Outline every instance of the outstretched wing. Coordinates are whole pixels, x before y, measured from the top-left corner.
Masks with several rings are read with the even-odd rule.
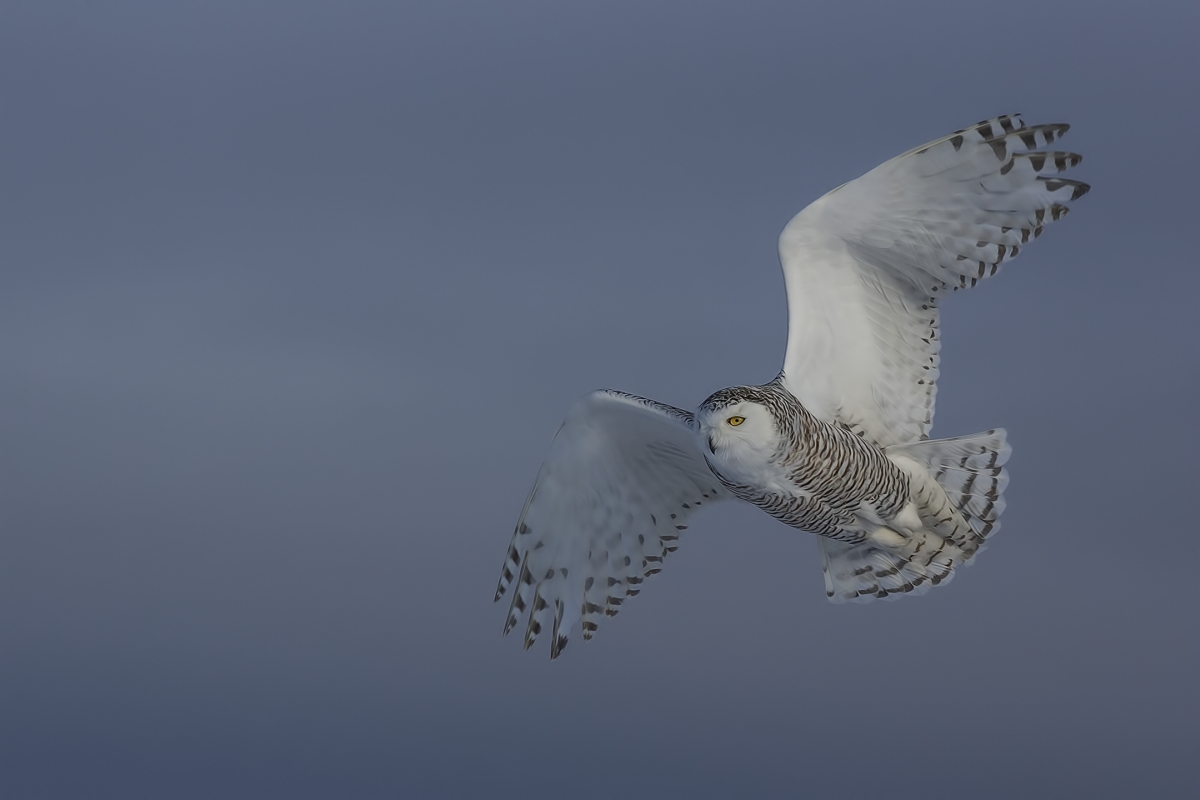
[[[937,301],[949,291],[976,285],[1041,233],[1044,225],[1067,214],[1067,203],[1087,193],[1089,186],[1057,175],[1082,161],[1077,154],[1042,150],[1068,130],[1066,123],[1025,127],[1016,115],[987,120],[894,158],[857,179],[831,191],[800,212],[785,228],[779,242],[789,304],[789,335],[784,367],[784,385],[812,412],[824,421],[841,422],[882,447],[927,438],[934,410],[939,357]]]
[[[691,413],[654,401],[611,390],[599,390],[584,397],[574,406],[556,435],[518,523],[504,563],[496,595],[496,601],[516,582],[504,630],[506,634],[528,613],[524,647],[529,648],[546,625],[552,622],[551,658],[558,656],[575,621],[581,618],[585,640],[596,630],[601,613],[614,617],[626,597],[636,595],[644,578],[659,571],[666,555],[673,551],[692,511],[729,495],[707,466],[697,443],[697,425]]]

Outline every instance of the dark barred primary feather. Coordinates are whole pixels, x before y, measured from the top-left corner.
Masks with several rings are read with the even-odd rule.
[[[789,222],[780,238],[780,254],[788,293],[789,325],[785,386],[819,419],[851,426],[882,447],[928,438],[934,412],[939,364],[938,306],[944,296],[993,276],[1043,232],[1044,227],[1068,213],[1070,204],[1088,192],[1087,184],[1062,175],[1083,161],[1079,154],[1053,149],[1070,126],[1059,123],[1026,126],[1017,115],[1006,115],[975,124],[900,155],[819,198]]]
[[[549,634],[552,659],[563,651],[576,620],[581,622],[583,639],[591,639],[603,616],[616,616],[628,598],[638,595],[644,579],[659,572],[666,557],[676,550],[692,513],[727,496],[706,465],[695,441],[695,421],[690,412],[622,392],[603,390],[588,394],[574,406],[556,435],[520,517],[507,552],[494,599],[512,592],[504,627],[505,635],[524,622],[524,646],[529,649],[543,633]]]

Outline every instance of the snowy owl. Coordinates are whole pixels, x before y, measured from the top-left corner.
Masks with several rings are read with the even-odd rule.
[[[939,362],[938,303],[942,296],[991,276],[1090,188],[1058,174],[1082,161],[1079,155],[1045,149],[1068,130],[1067,124],[1027,126],[1014,114],[976,124],[899,156],[814,201],[787,224],[778,242],[788,301],[789,328],[783,369],[766,385],[725,388],[713,394],[693,413],[624,392],[597,390],[576,403],[559,429],[523,509],[504,562],[495,600],[514,589],[504,628],[506,635],[527,614],[525,648],[549,625],[551,658],[559,655],[576,620],[589,640],[603,615],[613,616],[677,547],[695,510],[732,496],[753,504],[790,526],[819,535],[827,597],[834,602],[898,597],[947,582],[998,527],[1007,477],[1002,467],[1010,451],[1002,429],[951,439],[929,440]]]

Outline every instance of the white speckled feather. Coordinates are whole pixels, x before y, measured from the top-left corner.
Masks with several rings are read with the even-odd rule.
[[[1055,142],[1069,127],[1061,124],[1025,127],[1015,114],[986,121],[898,156],[813,202],[786,226],[780,238],[780,255],[788,290],[789,332],[783,383],[818,419],[846,424],[881,447],[926,438],[933,416],[938,370],[937,301],[943,294],[992,276],[1048,223],[1066,214],[1066,203],[1087,192],[1087,185],[1054,176],[1081,161],[1078,155],[1061,152],[1027,152]]]
[[[602,615],[614,616],[628,596],[636,595],[644,578],[660,570],[664,557],[675,550],[691,513],[728,495],[706,465],[698,445],[694,419],[688,412],[628,394],[603,390],[588,394],[575,405],[557,433],[516,528],[496,593],[497,600],[516,582],[504,633],[509,632],[528,611],[524,646],[530,647],[544,629],[551,625],[552,657],[562,650],[573,622],[582,619],[585,638],[590,638]]]

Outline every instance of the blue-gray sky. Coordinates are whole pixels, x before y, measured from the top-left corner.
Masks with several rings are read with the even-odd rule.
[[[0,21],[0,796],[18,798],[527,797],[1196,797],[1200,659],[1195,581],[1200,317],[1195,247],[1200,13],[1194,3],[1018,3],[710,3],[4,4]],[[786,220],[814,198],[893,155],[985,117],[1016,110],[1033,122],[1067,121],[1091,194],[996,279],[947,301],[936,435],[1007,426],[1015,451],[1003,532],[949,587],[896,603],[835,607],[825,601],[815,542],[745,505],[699,515],[665,570],[588,644],[576,639],[557,662],[500,635],[504,611],[490,602],[509,534],[550,439],[572,401],[594,387],[616,387],[689,408],[723,385],[769,381],[781,362],[787,320],[774,242]]]

